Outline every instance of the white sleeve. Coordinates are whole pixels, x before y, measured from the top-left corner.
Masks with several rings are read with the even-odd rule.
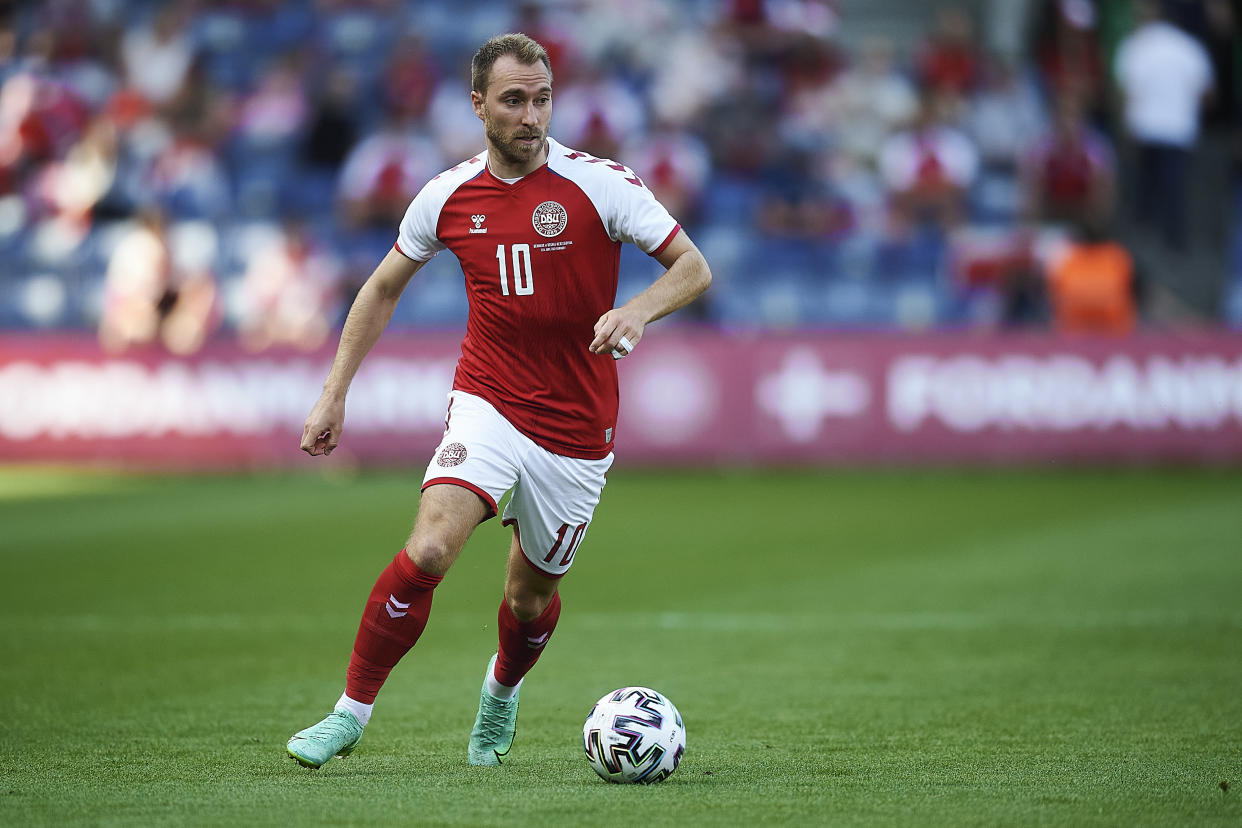
[[[634,244],[648,254],[654,254],[672,237],[679,225],[636,174],[626,167],[623,173],[608,177],[608,186],[605,196],[605,222],[609,235],[615,240]]]
[[[437,180],[427,183],[410,204],[400,225],[396,247],[402,254],[415,261],[426,262],[446,247],[437,237],[436,232],[440,213],[449,193],[444,192],[445,188],[437,185]]]

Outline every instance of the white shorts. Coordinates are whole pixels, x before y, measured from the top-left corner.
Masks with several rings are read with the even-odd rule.
[[[475,492],[489,504],[494,515],[504,493],[514,490],[502,517],[505,526],[515,524],[519,543],[527,561],[542,574],[558,578],[567,572],[584,537],[603,489],[614,455],[597,460],[573,458],[549,452],[513,427],[491,404],[476,396],[460,391],[452,391],[444,435],[426,471],[422,488],[443,483],[456,484]]]

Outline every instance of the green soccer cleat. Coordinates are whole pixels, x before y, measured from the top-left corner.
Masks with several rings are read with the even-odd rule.
[[[518,707],[518,694],[507,700],[498,699],[487,692],[486,682],[481,690],[479,708],[468,746],[468,764],[480,766],[499,766],[510,751],[515,736]],[[489,674],[493,669],[496,659],[494,654],[488,665]]]
[[[354,750],[362,738],[363,727],[354,715],[345,710],[336,710],[318,723],[295,734],[287,743],[287,753],[300,764],[308,768],[317,769],[335,756],[344,757]]]

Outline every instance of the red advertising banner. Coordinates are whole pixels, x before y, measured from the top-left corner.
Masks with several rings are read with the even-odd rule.
[[[1149,462],[1165,460],[1226,463],[1242,461],[1242,336],[1226,333],[1151,335],[1122,339],[1067,339],[1050,335],[992,336],[947,333],[915,336],[819,334],[748,338],[654,326],[633,355],[620,362],[623,404],[615,438],[618,463]],[[331,459],[310,460],[297,450],[303,420],[321,389],[332,353],[251,353],[220,343],[189,359],[154,351],[105,356],[90,338],[0,335],[0,461],[93,461],[161,466],[232,467],[349,462],[422,466],[440,437],[459,341],[457,335],[386,336],[369,356],[350,391],[344,440]]]

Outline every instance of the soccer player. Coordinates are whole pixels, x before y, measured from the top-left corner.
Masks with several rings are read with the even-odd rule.
[[[349,312],[324,390],[306,420],[300,448],[312,455],[328,455],[340,443],[348,385],[387,323],[405,286],[425,262],[447,247],[464,270],[470,312],[450,398],[445,434],[426,470],[416,522],[405,546],[380,575],[366,603],[347,671],[345,690],[330,716],[290,738],[286,749],[299,763],[314,768],[357,747],[376,697],[393,667],[416,642],[427,623],[434,591],[478,524],[494,516],[504,492],[514,490],[502,519],[513,531],[498,618],[498,650],[487,666],[467,753],[470,764],[498,766],[513,744],[521,681],[538,659],[556,626],[562,608],[557,586],[581,546],[610,467],[618,401],[617,360],[629,354],[641,341],[647,324],[688,304],[711,284],[710,270],[701,253],[633,171],[618,163],[569,149],[548,137],[552,103],[552,73],[546,50],[524,34],[504,34],[487,41],[473,57],[471,102],[485,129],[486,150],[431,179],[413,201],[401,223],[396,243],[363,286]],[[667,269],[647,290],[615,308],[621,243],[635,243]]]

